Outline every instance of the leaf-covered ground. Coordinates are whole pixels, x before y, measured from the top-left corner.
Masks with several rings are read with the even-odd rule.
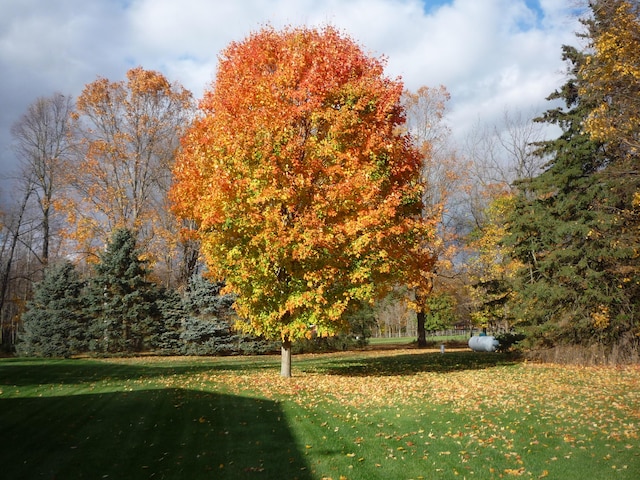
[[[462,351],[445,353],[401,350],[295,356],[293,379],[278,377],[278,357],[203,359],[137,359],[92,361],[80,364],[69,361],[56,363],[1,361],[0,425],[20,436],[18,421],[8,424],[7,405],[24,410],[19,421],[29,423],[33,417],[31,399],[55,397],[60,408],[81,396],[88,413],[83,424],[55,426],[73,438],[86,429],[100,413],[92,400],[98,397],[101,411],[126,401],[128,424],[142,423],[140,428],[120,428],[119,439],[129,445],[151,444],[150,435],[168,451],[153,453],[139,466],[136,457],[127,460],[127,472],[138,472],[130,478],[178,478],[187,471],[191,478],[407,479],[430,478],[549,478],[640,479],[640,368],[586,368],[513,362],[506,356]],[[75,445],[92,459],[100,442],[92,446]],[[121,410],[116,409],[100,421],[107,422]],[[167,435],[178,435],[187,441],[167,440]],[[106,460],[98,455],[93,462],[101,467]],[[74,472],[64,461],[60,471]],[[200,456],[188,463],[194,448]],[[105,475],[114,475],[120,471],[106,468]],[[25,449],[33,444],[17,442]]]

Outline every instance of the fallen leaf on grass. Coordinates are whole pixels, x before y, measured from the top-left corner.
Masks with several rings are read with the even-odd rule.
[[[524,474],[526,470],[524,469],[526,468],[522,467],[518,469],[506,469],[504,470],[505,474],[515,476],[520,476]]]

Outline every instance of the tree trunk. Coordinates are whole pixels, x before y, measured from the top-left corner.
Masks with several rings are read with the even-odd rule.
[[[419,306],[419,310],[417,312],[417,340],[418,348],[425,348],[427,345],[426,338],[425,323],[426,317],[424,301],[423,297],[416,290],[415,295],[416,302]]]
[[[42,242],[42,247],[41,262],[44,266],[48,265],[49,254],[50,232],[50,225],[49,221],[50,213],[50,207],[43,208],[42,229],[42,233],[43,237]]]
[[[424,310],[419,310],[417,313],[417,330],[418,336],[417,340],[418,348],[424,348],[427,346],[425,326],[425,314]]]
[[[33,191],[31,182],[29,181],[15,221],[15,225],[11,224],[8,233],[11,233],[10,244],[9,250],[7,254],[3,272],[1,273],[0,282],[0,346],[8,349],[12,347],[12,340],[15,334],[11,334],[11,323],[13,320],[9,320],[9,328],[5,324],[5,303],[9,289],[9,284],[16,248],[20,239],[20,230],[23,225],[23,220],[27,207],[29,199]],[[9,336],[4,334],[9,332]]]
[[[281,349],[281,377],[291,378],[291,341],[288,337],[283,339]]]

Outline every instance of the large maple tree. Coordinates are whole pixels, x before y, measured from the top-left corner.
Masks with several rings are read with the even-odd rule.
[[[231,43],[221,54],[216,79],[200,103],[200,115],[183,139],[183,150],[174,167],[175,183],[171,193],[177,214],[196,221],[204,256],[212,274],[226,281],[228,289],[239,295],[235,306],[248,332],[282,340],[282,376],[291,376],[291,340],[312,334],[331,335],[345,326],[345,314],[361,301],[372,301],[395,283],[419,284],[435,261],[429,246],[434,234],[434,223],[422,216],[421,154],[401,128],[405,116],[400,100],[403,89],[402,81],[384,76],[384,60],[366,54],[355,41],[332,27],[274,29],[268,26],[240,42]]]

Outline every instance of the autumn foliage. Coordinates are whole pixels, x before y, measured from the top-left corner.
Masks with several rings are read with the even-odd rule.
[[[619,142],[626,146],[632,155],[637,155],[640,148],[640,137],[638,133],[638,125],[640,121],[640,7],[637,2],[625,0],[601,0],[593,3],[594,20],[584,22],[588,25],[592,51],[581,68],[580,72],[585,82],[579,93],[594,102],[594,108],[584,123],[586,129],[596,140]]]
[[[168,248],[166,238],[171,237],[172,219],[168,219],[166,197],[170,182],[170,173],[181,132],[189,122],[193,104],[191,93],[179,85],[171,84],[161,73],[137,67],[128,71],[126,81],[113,82],[105,78],[99,78],[86,86],[76,102],[76,111],[73,116],[73,129],[75,154],[67,166],[66,190],[55,206],[66,214],[69,224],[68,233],[82,252],[95,253],[103,246],[115,228],[130,228],[137,232],[142,245],[153,251],[152,242],[158,245],[157,251]]]
[[[184,150],[176,165],[172,195],[178,215],[196,220],[203,253],[213,275],[226,279],[229,290],[238,293],[237,312],[249,321],[247,330],[286,341],[315,333],[328,336],[343,326],[344,316],[356,301],[370,301],[395,282],[417,283],[434,262],[427,245],[433,234],[433,224],[421,217],[421,156],[407,135],[399,133],[405,117],[400,102],[403,83],[383,76],[384,61],[365,54],[356,43],[332,27],[319,29],[289,28],[279,31],[268,27],[226,48],[221,54],[217,77],[200,104],[200,116],[184,138]]]

